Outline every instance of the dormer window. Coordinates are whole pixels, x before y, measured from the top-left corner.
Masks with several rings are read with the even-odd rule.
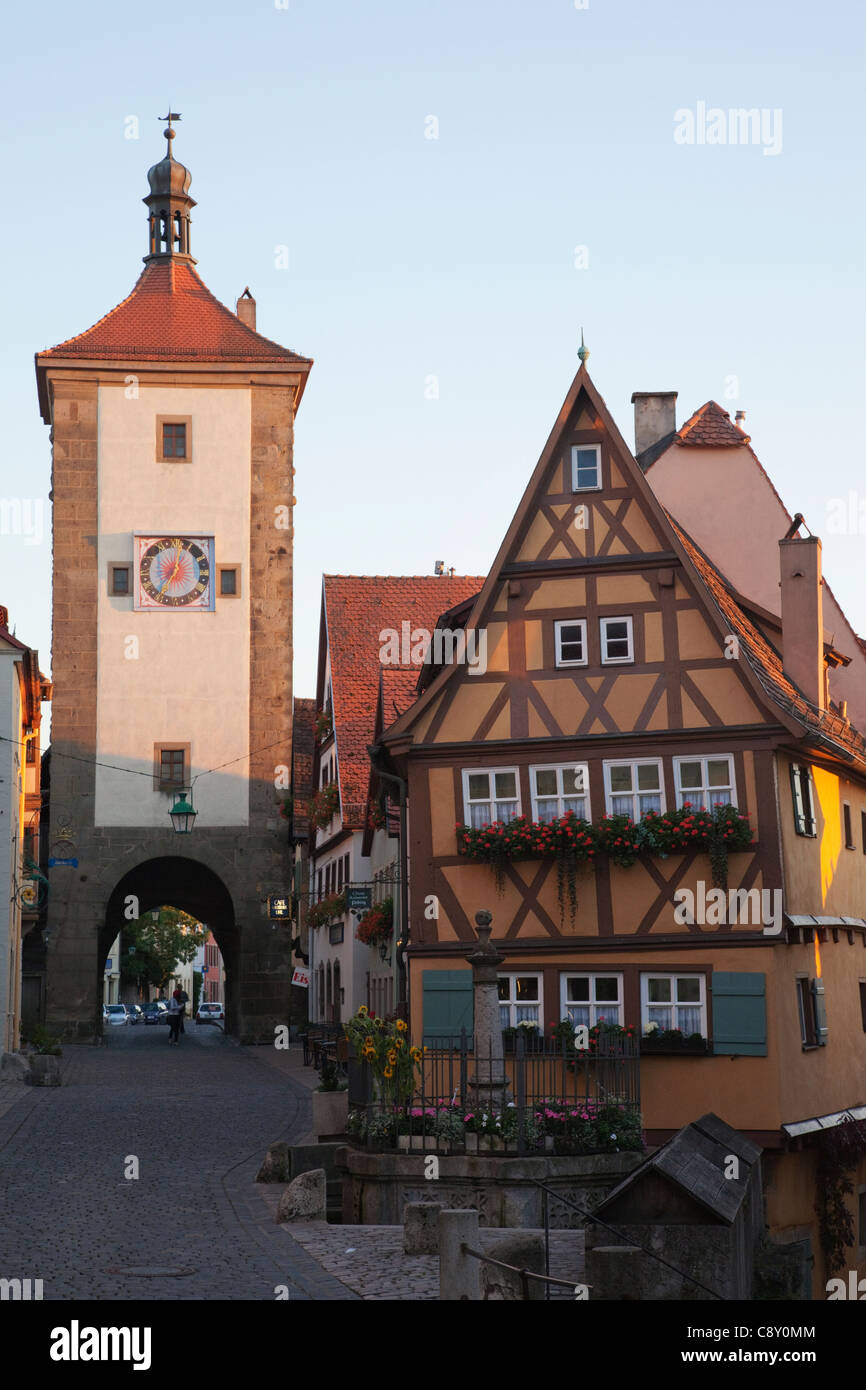
[[[602,487],[601,470],[601,450],[600,445],[574,445],[571,450],[572,464],[572,491],[598,490]]]

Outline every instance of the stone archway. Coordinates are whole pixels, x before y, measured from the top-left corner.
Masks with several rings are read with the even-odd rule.
[[[237,1031],[240,1008],[240,940],[231,894],[217,873],[198,860],[180,856],[161,856],[143,861],[130,869],[118,880],[107,901],[104,924],[100,929],[97,945],[97,975],[101,982],[104,960],[118,931],[122,932],[128,901],[135,899],[135,916],[162,905],[169,905],[183,910],[207,925],[215,937],[224,961],[226,978],[226,1033]]]

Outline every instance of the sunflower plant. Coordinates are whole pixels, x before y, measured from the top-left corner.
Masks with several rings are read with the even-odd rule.
[[[368,1063],[384,1099],[397,1103],[407,1101],[415,1090],[415,1069],[422,1060],[422,1050],[409,1044],[407,1025],[403,1019],[386,1020],[378,1016],[362,1004],[355,1015],[344,1024],[344,1033],[357,1059]]]

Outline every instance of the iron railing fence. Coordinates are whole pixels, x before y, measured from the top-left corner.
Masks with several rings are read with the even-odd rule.
[[[637,1042],[632,1037],[615,1037],[580,1052],[563,1040],[558,1043],[534,1041],[529,1048],[518,1034],[512,1051],[502,1056],[490,1044],[483,1050],[466,1030],[457,1035],[430,1037],[410,1095],[400,1095],[364,1061],[349,1059],[349,1133],[355,1143],[373,1150],[403,1150],[436,1153],[587,1154],[641,1149],[640,1060]]]

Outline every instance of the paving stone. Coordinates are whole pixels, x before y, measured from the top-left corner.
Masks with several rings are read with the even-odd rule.
[[[216,1029],[197,1029],[193,1023],[177,1048],[167,1046],[166,1029],[141,1026],[114,1030],[101,1045],[64,1045],[62,1087],[49,1089],[15,1087],[16,1097],[0,1119],[0,1277],[42,1278],[45,1300],[274,1300],[279,1286],[287,1286],[291,1300],[352,1299],[355,1294],[273,1224],[273,1210],[256,1195],[255,1174],[270,1143],[293,1140],[310,1130],[309,1087],[293,1079],[291,1065],[268,1066],[270,1048],[240,1048]],[[134,1269],[191,1268],[190,1275],[134,1275]]]

